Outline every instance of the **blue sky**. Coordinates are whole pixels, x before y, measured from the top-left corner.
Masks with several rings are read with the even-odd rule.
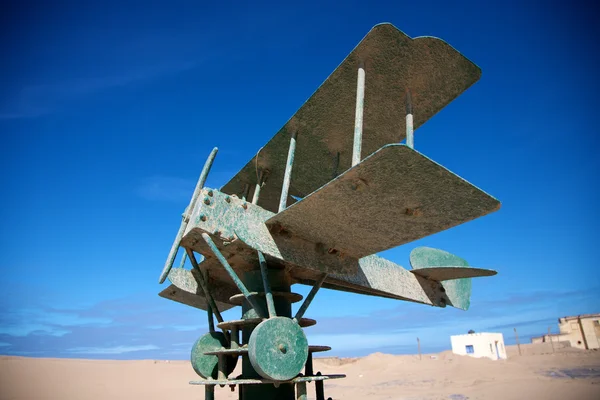
[[[312,344],[332,345],[336,355],[363,355],[375,351],[398,353],[415,352],[417,336],[426,352],[450,348],[449,336],[472,329],[504,332],[507,343],[513,342],[513,326],[524,340],[555,327],[558,316],[600,311],[600,280],[593,251],[598,244],[600,162],[596,120],[599,67],[593,13],[572,2],[476,2],[451,5],[447,2],[345,2],[343,8],[333,3],[248,3],[156,2],[100,3],[63,1],[51,6],[45,2],[5,5],[1,16],[0,165],[1,206],[0,211],[0,354],[62,357],[187,359],[193,341],[207,330],[205,313],[158,297],[157,279],[207,153],[216,145],[220,150],[207,185],[220,188],[278,130],[376,23],[389,21],[411,36],[440,36],[482,68],[481,80],[416,132],[416,149],[503,201],[500,212],[384,253],[387,258],[408,267],[408,252],[418,245],[436,246],[466,258],[474,266],[499,270],[498,276],[474,281],[471,309],[466,312],[322,290],[306,315],[320,322],[306,331]],[[227,317],[236,318],[238,310],[227,312]]]

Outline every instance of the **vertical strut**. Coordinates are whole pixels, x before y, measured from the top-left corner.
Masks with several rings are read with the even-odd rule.
[[[201,269],[200,269],[192,250],[186,248],[187,255],[191,262],[193,266],[198,272],[198,281],[205,295],[207,302],[215,316],[218,322],[223,322],[223,319],[220,313],[204,279]]]
[[[304,314],[320,288],[325,280],[327,276],[326,272],[315,284],[300,307],[295,316],[294,319],[297,323],[301,319]]]
[[[255,190],[253,194],[252,204],[257,204],[260,194],[261,186],[262,188],[263,181],[266,176],[265,170],[261,170],[258,181],[255,187]]]
[[[296,399],[299,400],[306,400],[308,399],[307,394],[306,382],[298,382],[296,385],[296,391],[297,391],[296,395]]]
[[[357,87],[356,100],[355,121],[354,136],[352,160],[352,166],[354,166],[361,161],[361,152],[362,142],[363,122],[364,99],[365,83],[365,74],[364,63],[361,61],[358,68]]]
[[[316,399],[317,400],[325,400],[324,391],[324,384],[322,380],[317,380],[319,381],[315,381]],[[321,376],[321,372],[317,372],[316,376]]]
[[[202,236],[205,241],[215,256],[219,261],[222,265],[240,291],[246,299],[252,306],[259,316],[264,317],[264,312],[260,306],[251,295],[246,287],[229,264],[225,258],[219,250],[213,241],[207,233],[203,233]]]
[[[297,131],[295,131],[292,135],[290,142],[290,144],[284,177],[279,206],[278,212],[283,211],[287,206],[287,201],[290,183],[291,181],[291,175],[294,159],[296,145]]]
[[[214,321],[214,320],[212,308],[209,303],[207,306],[207,310],[208,322],[209,332],[215,332]]]
[[[406,95],[406,143],[409,148],[414,148],[414,137],[413,120],[412,99],[410,90],[407,90]]]
[[[247,200],[247,199],[249,192],[250,186],[249,184],[245,184],[243,192],[242,197],[243,200]]]
[[[215,386],[213,385],[205,385],[205,400],[214,400],[214,390]]]
[[[180,227],[172,246],[162,272],[159,278],[159,283],[162,284],[168,275],[173,265],[183,235],[187,226],[190,217],[193,213],[197,199],[202,188],[203,188],[217,152],[218,148],[215,147],[211,152],[205,163],[196,186],[190,203],[186,209],[182,217],[183,217]]]
[[[268,270],[266,261],[263,254],[259,250],[258,256],[260,267],[263,283],[265,294],[266,302],[268,310],[269,318],[272,318],[276,316],[276,312],[273,298],[268,277]]]

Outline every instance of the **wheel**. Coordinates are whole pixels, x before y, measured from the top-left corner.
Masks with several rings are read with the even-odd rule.
[[[218,350],[222,348],[227,348],[228,342],[225,336],[222,332],[209,332],[199,338],[192,347],[191,356],[191,363],[193,368],[198,375],[206,379],[217,379],[218,373],[218,356],[214,355],[205,355],[204,353]],[[227,374],[231,373],[237,364],[237,357],[226,357],[226,370]]]
[[[305,334],[298,324],[288,317],[274,317],[260,323],[251,334],[248,346],[248,352],[250,361],[255,370],[264,378],[279,381],[285,381],[296,377],[302,370],[307,360],[308,354],[308,343]]]

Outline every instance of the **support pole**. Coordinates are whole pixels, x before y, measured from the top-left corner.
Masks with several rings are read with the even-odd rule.
[[[555,351],[553,341],[551,335],[551,327],[548,327],[548,337],[550,341],[552,349],[553,354]]]
[[[215,256],[222,265],[240,291],[246,299],[252,306],[259,316],[263,318],[266,316],[260,306],[251,295],[247,288],[239,278],[233,269],[219,250],[213,241],[207,233],[203,233],[202,236],[205,241]]]
[[[210,305],[207,305],[207,310],[208,322],[209,332],[215,332],[214,320],[212,308]]]
[[[306,400],[308,399],[307,394],[306,382],[298,382],[296,385],[297,392],[296,397],[297,400]]]
[[[213,385],[205,385],[205,400],[214,400],[214,390],[215,386]]]
[[[320,288],[325,280],[327,276],[326,272],[315,284],[300,307],[294,318],[295,321],[297,322],[301,319],[304,314]]]
[[[356,101],[355,120],[354,136],[352,160],[352,166],[354,166],[361,161],[362,133],[363,129],[364,94],[365,88],[365,74],[364,63],[361,61],[358,68],[357,87]]]
[[[189,220],[195,208],[196,202],[202,188],[203,188],[217,152],[218,148],[215,147],[211,152],[207,160],[206,161],[196,186],[191,200],[183,215],[179,230],[173,243],[162,272],[159,278],[159,284],[163,283],[168,275],[172,267],[178,251],[181,240],[187,226]]]
[[[261,170],[258,181],[255,187],[255,190],[253,194],[252,204],[257,204],[260,195],[260,191],[265,177],[266,176],[265,172]]]
[[[268,269],[266,261],[263,254],[259,250],[258,256],[260,267],[263,283],[265,294],[266,301],[269,317],[272,318],[276,316],[276,312],[273,297],[270,286],[268,275]]]
[[[412,99],[410,90],[407,90],[406,95],[406,145],[412,149],[414,148],[414,137],[413,120]]]
[[[516,336],[516,342],[518,347],[518,351],[520,356],[522,355],[520,346],[519,339],[518,335],[517,330],[518,329],[514,328],[515,338]]]
[[[186,251],[192,265],[198,272],[198,281],[204,293],[208,303],[218,322],[222,322],[224,321],[220,313],[204,279],[202,272],[197,262],[192,250],[186,248]]]
[[[325,400],[324,391],[324,384],[322,380],[315,381],[316,400]],[[321,376],[321,372],[317,372],[316,376]]]
[[[420,344],[420,340],[417,336],[418,349],[419,359],[422,360],[421,348]]]
[[[279,206],[278,212],[283,211],[287,206],[287,201],[289,189],[291,178],[292,169],[294,161],[295,150],[296,146],[297,132],[295,131],[292,135],[290,142],[290,144],[284,177]]]
[[[242,197],[243,200],[247,200],[247,199],[249,192],[250,186],[249,184],[245,184],[243,192]]]

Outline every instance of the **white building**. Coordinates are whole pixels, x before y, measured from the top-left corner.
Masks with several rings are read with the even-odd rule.
[[[500,333],[472,333],[468,334],[451,336],[452,353],[459,355],[466,355],[477,358],[486,357],[494,360],[503,359],[507,359],[507,356],[504,344],[503,335]]]

